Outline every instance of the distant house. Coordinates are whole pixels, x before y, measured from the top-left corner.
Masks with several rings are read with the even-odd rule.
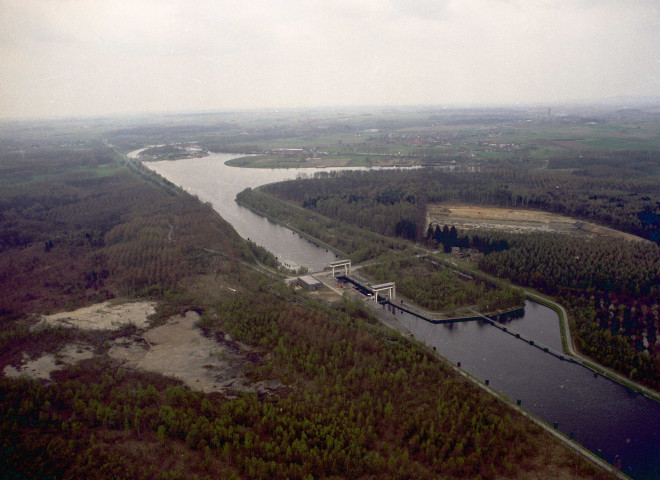
[[[321,281],[310,275],[306,275],[298,278],[298,282],[301,287],[309,291],[321,289],[323,285]]]

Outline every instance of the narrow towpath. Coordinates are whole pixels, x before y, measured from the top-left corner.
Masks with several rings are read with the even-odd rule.
[[[574,358],[579,363],[592,370],[596,371],[653,399],[660,402],[660,393],[652,389],[632,380],[621,374],[616,372],[577,352],[571,332],[567,312],[563,306],[546,296],[541,295],[527,288],[511,284],[511,285],[521,289],[525,294],[529,298],[552,308],[557,312],[560,318],[562,341],[564,353]],[[502,279],[497,278],[483,272],[467,269],[452,259],[446,259],[438,258],[442,262],[449,263],[460,270],[466,270],[482,277],[496,283],[501,283]]]
[[[657,392],[626,377],[598,363],[594,360],[586,357],[577,352],[574,346],[573,338],[570,329],[567,313],[563,306],[545,297],[525,289],[525,294],[530,298],[542,303],[548,304],[556,308],[560,313],[560,320],[562,327],[563,344],[565,353],[575,358],[580,363],[585,366],[603,373],[610,378],[630,387],[657,401],[660,401],[660,394]]]

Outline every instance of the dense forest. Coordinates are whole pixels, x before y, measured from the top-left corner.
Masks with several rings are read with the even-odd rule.
[[[303,178],[293,181],[270,184],[262,187],[263,192],[283,198],[328,217],[385,235],[402,237],[413,241],[422,238],[425,233],[423,229],[426,212],[426,197],[420,185],[424,184],[425,170],[419,169],[410,171],[375,171],[323,172],[315,174],[313,178]]]
[[[483,165],[470,170],[449,171],[443,168],[429,168],[406,170],[363,171],[335,173],[317,173],[314,177],[266,186],[264,191],[317,211],[325,215],[388,235],[398,234],[413,239],[425,236],[425,206],[432,203],[455,202],[516,208],[536,209],[565,215],[609,226],[660,243],[660,160],[657,153],[631,151],[588,156],[551,157],[547,169],[527,169],[502,163],[497,166]],[[397,227],[400,221],[415,222],[415,238],[410,237],[413,229]]]
[[[145,172],[139,179],[127,169],[119,166],[114,152],[104,147],[86,150],[63,150],[29,155],[7,154],[0,157],[0,176],[4,181],[0,194],[0,297],[3,309],[13,310],[20,308],[35,312],[59,309],[113,298],[165,293],[173,289],[181,279],[205,271],[236,269],[237,258],[253,259],[249,245],[238,241],[231,229],[208,205],[201,205],[198,200],[161,184],[159,180]]]
[[[591,478],[595,472],[575,458],[547,449],[546,439],[537,428],[452,373],[417,346],[406,341],[387,342],[359,330],[361,319],[347,314],[357,307],[306,309],[264,292],[225,300],[206,312],[200,325],[211,334],[229,333],[238,340],[254,345],[264,360],[254,365],[250,375],[256,378],[280,378],[285,384],[277,394],[263,396],[239,392],[232,398],[198,393],[160,376],[127,370],[109,360],[97,359],[58,372],[48,386],[33,380],[0,379],[2,469],[12,477],[103,478],[288,478],[490,478],[513,477],[538,468],[539,455],[550,477],[564,468]],[[222,319],[210,311],[223,312]]]
[[[606,240],[592,239],[587,240],[566,235],[526,234],[506,236],[507,248],[484,256],[479,263],[480,269],[497,276],[509,279],[518,284],[529,286],[556,297],[571,312],[577,345],[582,351],[598,361],[655,388],[660,387],[660,343],[658,337],[660,322],[660,247],[649,242],[640,243],[611,238]]]
[[[127,169],[112,150],[101,148],[6,154],[0,158],[2,243],[1,254],[0,366],[16,365],[50,351],[56,358],[63,345],[89,345],[95,356],[72,365],[60,364],[47,380],[0,377],[0,468],[8,478],[345,478],[518,478],[530,472],[586,478],[607,478],[502,403],[485,394],[418,345],[385,330],[360,305],[346,301],[334,306],[317,304],[245,267],[244,263],[268,260],[268,254],[242,240],[211,208],[134,165]],[[150,298],[159,302],[155,323],[193,309],[202,315],[199,325],[210,338],[230,336],[251,349],[246,375],[252,380],[272,379],[281,386],[267,393],[236,390],[227,395],[194,391],[175,379],[131,368],[107,355],[110,345],[137,332],[133,324],[116,331],[88,331],[74,328],[34,327],[33,313],[55,311],[113,298],[122,299]],[[403,242],[374,235],[374,243],[385,251],[404,246]]]
[[[431,257],[409,257],[396,256],[381,259],[376,263],[372,263],[364,267],[362,271],[377,282],[396,281],[397,292],[417,305],[434,312],[442,312],[449,316],[459,315],[468,316],[474,315],[469,310],[459,311],[463,307],[475,307],[481,312],[504,310],[524,306],[524,292],[516,289],[496,286],[480,278],[471,277],[449,268]]]

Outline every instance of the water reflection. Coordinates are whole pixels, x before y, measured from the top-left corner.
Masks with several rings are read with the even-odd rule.
[[[241,237],[249,239],[271,251],[281,262],[293,266],[303,266],[312,271],[320,270],[336,259],[336,255],[319,248],[300,236],[292,234],[292,231],[270,221],[237,204],[235,200],[236,194],[248,187],[254,188],[263,184],[293,179],[301,175],[309,174],[310,169],[249,169],[226,166],[225,162],[241,155],[223,154],[213,154],[206,157],[171,161],[149,162],[144,165],[206,202],[210,202],[218,213],[231,224]]]

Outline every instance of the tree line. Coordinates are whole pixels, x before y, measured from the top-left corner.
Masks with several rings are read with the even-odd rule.
[[[321,172],[310,178],[301,178],[293,181],[270,184],[263,187],[264,192],[287,200],[336,220],[352,224],[384,235],[397,236],[415,241],[424,236],[423,226],[426,212],[426,197],[418,187],[421,180],[420,171],[400,171],[394,177],[391,171],[356,171],[343,173],[331,172]]]

